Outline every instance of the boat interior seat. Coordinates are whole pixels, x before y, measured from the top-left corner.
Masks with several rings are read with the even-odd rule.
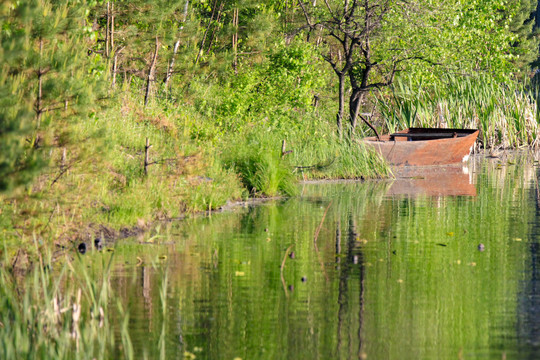
[[[424,132],[416,132],[412,133],[398,133],[390,134],[390,141],[410,141],[431,140],[442,139],[462,137],[469,135],[467,134],[459,134],[456,132],[440,132],[436,133]]]

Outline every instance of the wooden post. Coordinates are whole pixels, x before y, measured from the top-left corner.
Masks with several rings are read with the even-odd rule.
[[[287,152],[286,147],[286,141],[284,138],[282,141],[281,155],[282,159],[284,156],[293,152],[292,150],[288,150]]]
[[[149,149],[153,146],[149,144],[149,139],[147,136],[145,144],[144,159],[144,175],[147,176],[148,170],[147,172],[147,168],[149,165]]]

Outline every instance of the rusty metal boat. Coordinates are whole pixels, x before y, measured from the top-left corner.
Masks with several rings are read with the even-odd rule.
[[[398,166],[416,166],[445,165],[458,163],[467,161],[473,148],[475,142],[478,136],[479,131],[475,129],[419,128],[410,128],[396,133],[381,136],[379,140],[377,137],[370,137],[362,139],[364,143],[375,148],[391,165]]]

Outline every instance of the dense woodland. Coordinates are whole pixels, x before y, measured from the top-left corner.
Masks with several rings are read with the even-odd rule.
[[[0,219],[10,245],[23,243],[37,236],[65,243],[96,232],[96,222],[116,228],[135,224],[142,229],[152,220],[176,217],[186,212],[216,209],[231,200],[260,195],[295,194],[297,178],[374,178],[388,176],[388,168],[378,157],[358,145],[357,138],[411,126],[473,127],[481,129],[480,146],[485,149],[538,146],[540,118],[536,77],[539,49],[536,0],[312,0],[308,1],[244,0],[67,1],[25,0],[3,2],[0,6],[0,184],[2,207]]]

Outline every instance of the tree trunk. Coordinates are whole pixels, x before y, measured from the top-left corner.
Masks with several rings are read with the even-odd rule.
[[[238,71],[237,67],[238,63],[238,50],[237,52],[238,44],[238,26],[239,12],[238,8],[235,8],[233,12],[233,26],[235,30],[232,37],[233,57],[233,68],[235,75],[238,75]]]
[[[154,74],[157,61],[158,52],[159,46],[159,40],[157,36],[156,35],[155,50],[149,70],[147,78],[147,83],[145,95],[144,106],[146,107],[148,103],[151,90],[151,84],[154,80]]]
[[[362,104],[364,99],[364,92],[357,88],[353,88],[350,98],[349,103],[349,110],[351,129],[351,134],[353,133],[357,125],[357,120],[360,110]]]
[[[172,75],[175,61],[176,54],[177,54],[180,43],[180,40],[177,40],[174,46],[173,53],[173,55],[169,63],[169,64],[165,79],[164,80],[164,84],[167,89],[169,82],[169,81]]]
[[[349,103],[350,116],[351,128],[351,137],[357,125],[357,118],[360,117],[369,128],[375,133],[376,137],[380,140],[380,136],[376,129],[367,118],[363,117],[360,112],[361,105],[365,96],[365,92],[361,89],[357,88],[353,88]]]
[[[204,50],[204,45],[209,31],[213,21],[217,4],[217,0],[215,0],[210,19],[207,27],[205,30],[201,43],[198,54],[196,58],[195,65],[197,65],[202,54]]]
[[[111,85],[114,90],[116,83],[117,61],[118,57],[118,56],[116,53],[113,60],[112,77],[112,83]]]
[[[343,73],[338,73],[339,81],[339,104],[338,113],[336,117],[338,133],[339,137],[342,138],[343,126],[343,122],[345,103],[345,74]]]
[[[115,54],[114,53],[114,25],[115,27],[114,22],[115,18],[114,13],[114,3],[111,4],[110,15],[111,20],[110,29],[110,43],[111,53]]]
[[[39,129],[40,128],[41,118],[43,110],[42,101],[42,87],[43,77],[44,73],[40,64],[38,71],[37,78],[38,76],[38,92],[36,102],[36,119],[37,125],[35,126]],[[41,59],[43,50],[43,40],[44,39],[40,38],[39,45],[40,59],[41,63]]]
[[[215,25],[211,35],[209,44],[206,53],[209,54],[211,50],[211,47],[216,37],[216,36],[218,25],[220,21],[221,16],[224,5],[224,2],[221,2],[220,6],[217,13],[216,21],[216,25]]]
[[[106,15],[106,25],[105,44],[105,57],[108,58],[109,56],[109,45],[110,37],[109,39],[110,27],[110,2],[107,2],[107,7],[106,5],[107,10]]]
[[[116,75],[117,67],[118,55],[118,51],[115,50],[114,45],[114,3],[111,4],[110,13],[110,41],[111,53],[113,54],[112,77],[112,88],[114,88],[116,83]]]
[[[174,69],[175,59],[180,43],[180,39],[178,39],[175,43],[173,50],[173,54],[169,64],[165,79],[164,80],[165,88],[167,88]],[[189,0],[185,2],[184,7],[184,11],[183,18],[184,26],[187,19],[189,5]],[[182,25],[181,29],[182,31],[183,27]]]

